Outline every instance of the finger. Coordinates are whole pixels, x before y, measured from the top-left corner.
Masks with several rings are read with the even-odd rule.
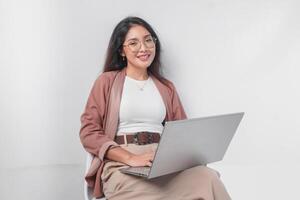
[[[146,166],[152,167],[150,166],[152,166],[152,162],[148,161],[146,164]]]
[[[154,155],[156,151],[155,150],[151,150],[151,154]]]
[[[151,154],[144,154],[143,158],[144,157],[145,159],[149,159],[154,156]]]
[[[148,160],[152,162],[154,160],[154,156],[150,156],[148,159],[150,159]]]
[[[154,153],[150,152],[147,152],[143,155],[152,155]]]
[[[146,152],[149,154],[153,154],[154,151],[152,149]]]
[[[153,153],[151,159],[153,160],[155,156],[155,152],[154,155]]]

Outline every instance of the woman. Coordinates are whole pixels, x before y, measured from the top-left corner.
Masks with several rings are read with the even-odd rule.
[[[103,73],[96,80],[90,93],[84,112],[81,117],[80,138],[85,150],[95,156],[86,177],[89,186],[94,188],[94,197],[100,197],[104,194],[107,199],[115,200],[140,199],[146,200],[161,199],[203,199],[207,200],[216,199],[230,199],[230,198],[216,171],[204,166],[195,167],[184,171],[150,180],[120,173],[119,169],[128,166],[150,166],[163,128],[164,122],[183,119],[187,118],[179,97],[172,82],[164,78],[160,72],[160,42],[156,34],[149,24],[139,17],[128,17],[119,22],[113,32],[109,44]],[[144,145],[137,145],[133,135],[139,131],[139,142]],[[146,139],[149,133],[155,136],[150,142]]]

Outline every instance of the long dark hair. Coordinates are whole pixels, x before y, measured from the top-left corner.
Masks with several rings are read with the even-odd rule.
[[[148,73],[150,73],[158,79],[163,83],[167,82],[165,78],[163,77],[161,69],[161,63],[160,59],[161,45],[157,35],[154,31],[152,27],[144,20],[138,17],[129,16],[124,19],[118,23],[113,32],[110,39],[106,54],[105,62],[103,72],[113,71],[122,69],[127,66],[127,59],[123,60],[121,55],[122,49],[122,44],[124,43],[126,35],[131,27],[137,25],[142,26],[149,31],[152,37],[156,38],[156,53],[153,61],[147,69]]]

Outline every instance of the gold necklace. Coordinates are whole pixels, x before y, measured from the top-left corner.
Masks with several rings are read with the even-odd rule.
[[[144,91],[144,88],[149,80],[149,78],[145,81],[141,81],[141,82],[137,81],[136,83],[140,91]],[[142,82],[143,84],[139,84]]]
[[[150,78],[150,76],[148,76],[148,79],[144,80],[138,80],[131,77],[127,75],[126,75],[128,78],[135,82],[135,84],[136,84],[140,91],[144,91],[144,87],[145,87]]]

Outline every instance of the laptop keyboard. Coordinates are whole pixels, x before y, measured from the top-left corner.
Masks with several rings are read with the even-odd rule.
[[[148,175],[150,172],[150,167],[146,167],[140,166],[142,167],[131,167],[125,170],[128,172],[131,172],[136,174],[145,175],[143,176],[148,176]]]

